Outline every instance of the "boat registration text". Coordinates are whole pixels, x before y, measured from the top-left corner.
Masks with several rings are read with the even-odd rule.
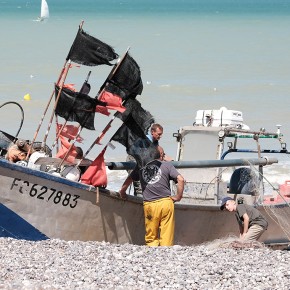
[[[68,206],[71,208],[75,208],[77,206],[78,200],[80,196],[78,195],[74,195],[69,193],[65,193],[61,191],[57,191],[56,189],[52,188],[47,188],[46,186],[42,186],[37,184],[34,184],[24,180],[22,181],[21,179],[15,178],[12,183],[10,189],[11,190],[17,188],[19,193],[22,194],[26,194],[31,197],[39,199],[43,201],[49,202],[53,202],[55,204],[60,204],[65,207]]]

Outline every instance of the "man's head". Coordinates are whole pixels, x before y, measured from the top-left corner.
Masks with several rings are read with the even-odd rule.
[[[160,140],[161,137],[163,133],[163,127],[159,124],[156,123],[152,125],[151,128],[151,133],[153,140],[153,141]]]
[[[26,159],[26,157],[27,153],[19,149],[17,145],[13,145],[9,147],[6,155],[6,159],[10,161],[11,162],[16,163],[18,161],[22,161]]]
[[[160,146],[158,144],[157,149],[160,155],[159,159],[162,160],[163,160],[165,155],[164,150],[161,146]]]
[[[83,151],[81,147],[77,146],[75,149],[75,150],[77,154],[75,157],[77,159],[81,159],[83,156]]]
[[[231,212],[236,210],[236,205],[235,200],[230,197],[226,197],[222,199],[222,202],[220,208],[222,210],[226,209],[227,210]]]

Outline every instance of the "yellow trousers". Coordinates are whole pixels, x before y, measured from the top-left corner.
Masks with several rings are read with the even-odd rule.
[[[174,205],[173,201],[170,197],[166,197],[155,201],[146,202],[145,201],[143,205],[144,209],[145,223],[145,227],[146,231],[145,238],[146,245],[151,246],[172,246],[174,243],[174,230],[175,226],[174,209]]]

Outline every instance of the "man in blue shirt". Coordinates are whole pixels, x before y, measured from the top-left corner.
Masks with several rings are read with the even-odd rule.
[[[155,145],[157,146],[159,145],[159,141],[161,138],[163,134],[163,128],[160,124],[156,123],[154,123],[151,127],[150,132],[146,135],[149,140]],[[164,152],[163,160],[166,161],[172,161],[173,159],[169,156],[167,156]]]

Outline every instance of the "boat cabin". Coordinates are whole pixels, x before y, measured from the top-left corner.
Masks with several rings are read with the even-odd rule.
[[[248,126],[243,123],[242,113],[238,111],[228,110],[224,107],[217,110],[201,110],[197,111],[195,121],[192,126],[184,126],[179,129],[178,132],[173,134],[177,142],[177,146],[176,161],[203,161],[203,164],[197,164],[190,168],[179,168],[179,172],[183,175],[186,180],[183,203],[198,204],[219,204],[219,202],[225,195],[238,194],[240,198],[251,204],[257,202],[261,202],[260,197],[266,193],[272,193],[271,185],[264,182],[263,177],[264,171],[261,165],[256,166],[249,162],[242,166],[220,167],[214,167],[213,160],[247,159],[248,160],[255,158],[261,159],[262,157],[269,158],[274,153],[280,154],[287,153],[286,144],[283,140],[279,125],[276,133],[266,132],[263,128],[259,131],[252,131]]]

